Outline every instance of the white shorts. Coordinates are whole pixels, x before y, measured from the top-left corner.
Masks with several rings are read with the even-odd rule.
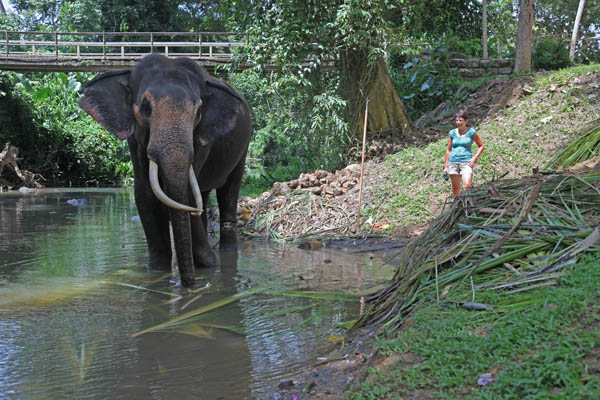
[[[472,175],[474,170],[470,167],[468,162],[462,163],[449,162],[448,167],[448,174],[451,175]]]

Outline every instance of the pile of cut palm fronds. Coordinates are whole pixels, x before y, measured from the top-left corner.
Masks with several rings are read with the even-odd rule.
[[[256,216],[246,225],[246,234],[270,239],[287,241],[326,234],[349,234],[356,219],[356,213],[335,202],[320,196],[317,196],[306,190],[296,190],[288,193],[271,196],[261,203],[258,210],[252,213]]]
[[[597,155],[600,155],[600,120],[595,120],[590,124],[594,127],[584,134],[568,146],[549,162],[549,168],[567,168],[579,163],[587,160]]]
[[[584,251],[596,252],[600,260],[599,232],[600,214],[600,173],[579,176],[568,174],[539,174],[523,179],[503,180],[486,184],[456,198],[448,210],[433,221],[425,232],[394,257],[399,266],[390,286],[368,299],[371,305],[358,323],[359,325],[378,324],[395,328],[399,327],[404,317],[419,303],[454,298],[460,301],[470,301],[470,297],[483,288],[500,290],[513,293],[555,283],[568,266],[575,263],[579,254]]]

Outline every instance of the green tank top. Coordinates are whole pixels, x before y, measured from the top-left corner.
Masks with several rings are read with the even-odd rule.
[[[469,128],[467,132],[462,136],[458,134],[458,130],[457,128],[450,131],[449,135],[452,141],[452,146],[449,159],[449,162],[462,163],[469,162],[472,157],[471,146],[472,148],[473,138],[476,134],[476,130],[473,128]]]

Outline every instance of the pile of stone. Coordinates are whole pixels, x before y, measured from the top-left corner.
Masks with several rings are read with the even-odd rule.
[[[301,174],[299,178],[286,182],[278,182],[274,184],[272,189],[256,198],[243,197],[239,199],[238,212],[238,226],[246,225],[249,221],[254,232],[264,237],[269,237],[271,232],[288,237],[293,237],[315,231],[346,231],[349,225],[353,220],[353,208],[345,204],[345,195],[349,192],[358,193],[360,180],[360,164],[354,164],[333,173],[319,170],[305,174]],[[349,196],[353,198],[358,196]]]
[[[315,195],[330,198],[341,196],[345,194],[352,188],[359,183],[360,175],[360,164],[353,164],[335,173],[325,172],[327,171],[319,170],[305,174],[301,174],[299,178],[286,182],[276,182],[272,190],[273,194],[285,194],[297,189],[306,189]]]

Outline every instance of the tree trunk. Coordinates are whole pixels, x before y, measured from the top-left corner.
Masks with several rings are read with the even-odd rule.
[[[380,57],[371,68],[367,68],[365,63],[359,62],[352,63],[346,62],[345,68],[348,73],[344,75],[344,95],[349,105],[349,120],[351,132],[357,138],[362,137],[366,99],[369,98],[368,125],[368,131],[392,135],[410,133],[413,129],[413,124],[404,106],[391,81],[385,60]],[[360,59],[357,56],[354,60]]]
[[[375,77],[368,94],[369,101],[368,124],[368,131],[373,132],[396,133],[403,134],[413,129],[413,124],[404,106],[391,81],[385,60],[381,57],[377,63]],[[364,107],[359,118],[359,128],[362,129],[362,124],[360,123],[364,118]]]
[[[497,41],[497,49],[498,59],[502,60],[502,48],[500,38],[498,38]]]
[[[575,49],[579,26],[583,12],[585,4],[585,0],[580,0],[576,17],[573,30],[572,38],[571,38],[569,54],[570,60],[572,62],[574,61]]]
[[[488,38],[487,15],[487,0],[483,0],[482,3],[482,39],[483,55],[483,59],[487,59],[488,57]]]
[[[532,38],[533,25],[535,16],[535,0],[520,0],[520,6],[518,24],[516,43],[516,48],[514,70],[515,73],[531,70],[531,60]]]
[[[0,0],[0,13],[2,14],[6,14],[6,10],[3,4],[3,0]]]

